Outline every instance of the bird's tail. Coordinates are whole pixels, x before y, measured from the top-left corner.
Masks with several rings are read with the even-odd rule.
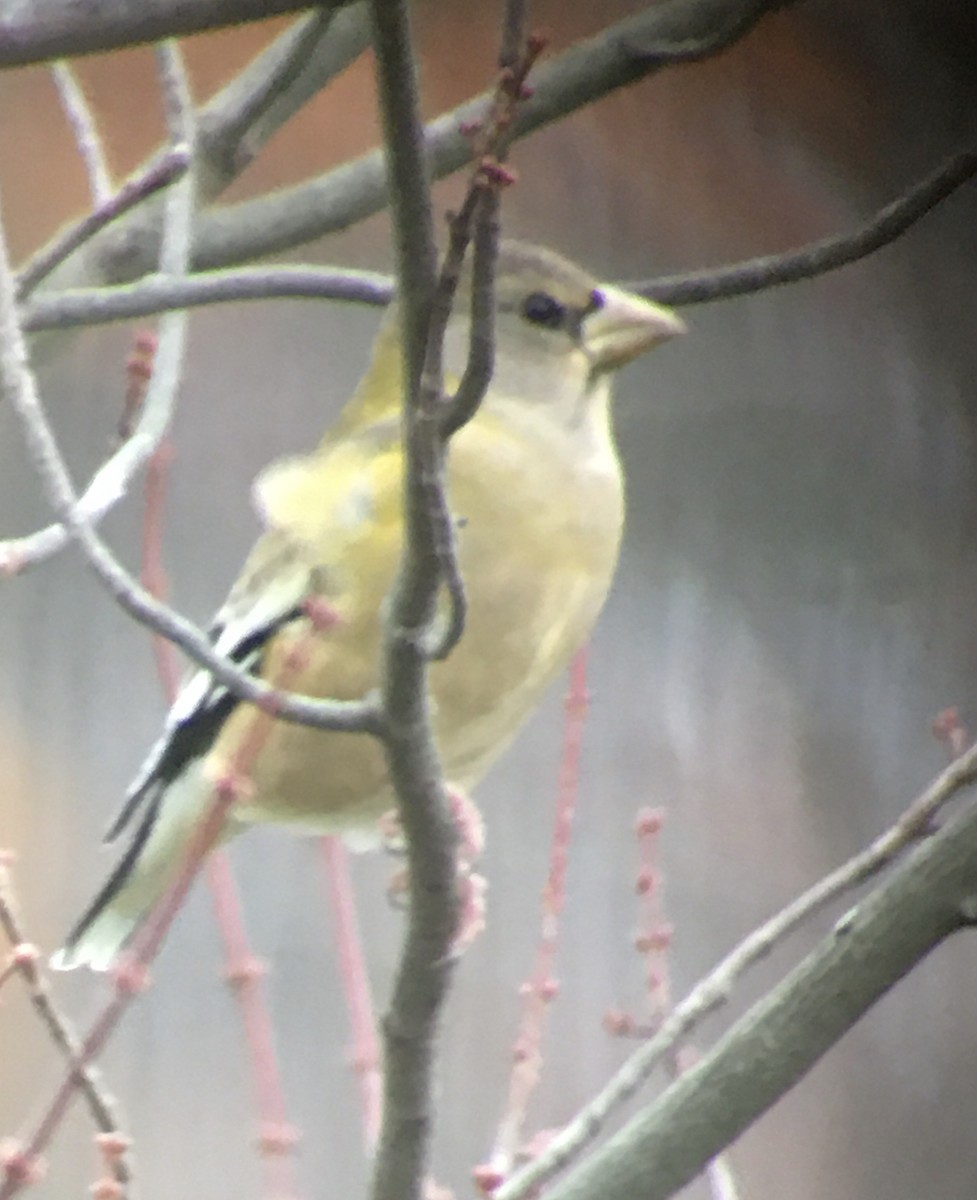
[[[206,799],[202,805],[199,772],[192,768],[180,777],[161,786],[147,799],[136,830],[125,852],[67,937],[64,945],[51,959],[51,967],[66,971],[83,965],[97,971],[107,970],[150,910],[179,872],[196,825],[206,811]]]

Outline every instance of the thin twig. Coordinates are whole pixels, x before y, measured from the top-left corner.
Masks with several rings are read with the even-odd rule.
[[[348,4],[348,11],[337,11],[327,29],[325,9],[338,10],[338,4],[319,4],[319,13],[312,18],[317,36],[310,37],[310,25],[301,20],[283,33],[206,104],[199,116],[195,164],[202,201],[209,203],[240,174],[271,135],[294,113],[362,52],[366,38],[364,15],[361,4]],[[142,205],[137,212],[128,212],[123,220],[113,219],[112,229],[101,229],[85,220],[61,234],[53,245],[69,244],[79,250],[58,276],[59,286],[96,281],[112,283],[135,278],[144,273],[158,252],[162,210],[159,205]],[[121,195],[133,190],[136,204],[149,196],[140,192],[141,180],[153,178],[166,162],[168,151],[154,153],[123,188]],[[29,263],[26,270],[31,278],[55,247],[41,251],[37,265]],[[253,94],[263,95],[268,103],[251,108]],[[289,64],[305,61],[295,76]],[[248,126],[246,113],[254,115],[255,125]]]
[[[516,140],[619,88],[627,86],[673,64],[716,53],[743,36],[766,15],[786,6],[794,0],[668,0],[646,7],[544,63],[534,75],[534,94],[521,106],[511,133]],[[277,253],[351,225],[385,208],[389,196],[381,151],[374,151],[312,180],[269,195],[221,208],[201,217],[195,267],[212,268]],[[439,180],[474,159],[472,140],[463,132],[492,106],[492,93],[483,93],[431,121],[425,129],[425,145],[431,177]]]
[[[78,327],[146,317],[177,308],[232,302],[274,299],[334,299],[376,306],[386,305],[393,296],[393,280],[386,274],[349,268],[325,268],[271,264],[263,267],[234,268],[191,275],[178,279],[149,275],[136,283],[42,294],[29,300],[22,309],[24,327],[27,332]]]
[[[369,43],[365,5],[359,2],[341,10],[321,8],[301,19],[252,61],[211,100],[201,114],[200,159],[204,199],[211,201],[252,162],[272,135],[311,98],[361,55]]]
[[[59,95],[64,113],[72,130],[77,148],[86,171],[92,203],[97,207],[109,202],[112,191],[111,178],[96,121],[82,86],[70,62],[65,59],[52,64],[52,77]]]
[[[27,348],[18,320],[14,282],[6,243],[0,224],[0,391],[22,422],[29,450],[49,503],[82,550],[90,567],[123,609],[140,622],[169,638],[234,694],[276,714],[280,718],[318,727],[346,731],[375,731],[379,728],[378,707],[373,698],[357,702],[318,701],[284,694],[243,671],[215,651],[206,636],[190,622],[153,598],[121,565],[78,511],[77,494],[42,405],[34,375],[29,366]]]
[[[268,1196],[296,1198],[300,1195],[296,1175],[296,1151],[300,1131],[288,1120],[284,1087],[275,1044],[274,1027],[263,985],[265,966],[255,955],[249,942],[238,892],[226,853],[217,849],[207,858],[206,873],[225,958],[223,976],[234,994],[245,1033],[259,1119],[258,1143],[265,1167]]]
[[[407,6],[404,0],[370,0],[369,8],[392,206],[399,292],[403,366],[404,546],[386,625],[382,694],[385,725],[383,744],[405,836],[410,877],[408,925],[389,1007],[383,1023],[385,1057],[383,1113],[370,1193],[372,1200],[419,1200],[428,1171],[433,1121],[434,1034],[453,964],[450,951],[458,922],[455,857],[456,835],[449,814],[443,773],[431,727],[426,658],[421,644],[436,616],[438,585],[435,538],[423,478],[440,467],[435,408],[426,402],[422,378],[429,349],[432,304],[436,285],[435,252],[428,172],[424,157],[416,72]],[[436,380],[435,400],[441,396],[441,380]]]
[[[250,772],[273,727],[275,713],[256,710],[218,778],[214,781],[209,798],[204,796],[200,820],[193,829],[173,879],[126,946],[113,971],[114,992],[80,1044],[73,1069],[67,1073],[35,1127],[15,1156],[16,1170],[7,1169],[0,1180],[0,1200],[10,1200],[25,1184],[33,1167],[63,1121],[77,1089],[80,1071],[99,1057],[134,999],[148,985],[148,968],[157,955],[173,920],[182,906],[207,856],[217,845],[224,830],[229,812],[247,787]],[[306,667],[309,644],[309,638],[291,651],[284,662],[281,682],[286,686]],[[278,1129],[278,1136],[287,1138],[287,1126]],[[282,1149],[284,1142],[269,1149]]]
[[[563,743],[548,875],[542,896],[541,928],[532,975],[520,990],[523,997],[522,1012],[514,1051],[507,1100],[488,1165],[489,1177],[481,1169],[478,1178],[483,1190],[492,1193],[510,1173],[522,1145],[530,1101],[540,1079],[543,1061],[542,1044],[549,1006],[558,993],[556,965],[561,919],[566,897],[566,878],[580,779],[580,757],[588,705],[586,680],[587,650],[585,646],[573,658],[565,703]]]
[[[81,220],[56,236],[51,243],[35,254],[17,276],[17,300],[25,300],[33,290],[73,253],[121,215],[168,186],[187,172],[191,159],[189,147],[180,143],[166,151],[141,174],[125,183],[116,193]]]
[[[339,837],[328,836],[320,839],[333,918],[337,967],[343,989],[350,1026],[352,1045],[349,1055],[359,1090],[364,1149],[368,1157],[376,1150],[381,1118],[382,1080],[380,1066],[380,1050],[377,1035],[373,1003],[354,901],[347,851]]]
[[[458,560],[455,526],[444,488],[444,448],[448,440],[475,416],[488,389],[494,368],[495,316],[495,271],[498,252],[500,193],[515,178],[502,165],[511,140],[511,128],[520,102],[531,94],[524,81],[544,46],[540,37],[526,38],[520,22],[525,19],[525,0],[508,0],[504,15],[503,45],[500,62],[508,55],[508,43],[518,28],[521,48],[513,64],[502,66],[488,117],[472,130],[479,152],[466,195],[458,213],[449,220],[449,245],[439,277],[432,310],[428,352],[421,389],[427,411],[435,412],[442,446],[437,466],[422,477],[428,491],[428,506],[434,530],[436,562],[450,604],[446,621],[427,638],[426,653],[431,660],[445,660],[463,636],[467,615],[467,604]],[[442,392],[443,381],[442,346],[468,245],[472,244],[470,326],[467,361],[455,394],[445,397]]]
[[[98,471],[86,491],[94,508],[102,515],[124,495],[132,479],[158,450],[172,422],[182,371],[188,323],[187,313],[177,310],[166,314],[161,320],[151,375],[135,422],[123,444]],[[179,279],[186,275],[190,258],[196,195],[196,174],[192,165],[166,196],[159,268],[161,276]],[[175,44],[165,43],[155,50],[172,153],[185,150],[193,163],[196,139],[194,110],[183,63]]]
[[[89,1108],[96,1127],[103,1133],[119,1134],[120,1128],[113,1101],[105,1089],[101,1074],[93,1065],[80,1063],[81,1039],[55,1001],[52,990],[35,957],[22,955],[15,959],[16,968],[24,979],[30,1001],[55,1046],[64,1057],[74,1075],[78,1088]],[[0,853],[0,925],[13,948],[24,947],[29,943],[18,910],[11,878],[4,856]],[[114,1175],[119,1184],[130,1184],[132,1179],[131,1163],[124,1153],[114,1161]]]
[[[644,958],[646,985],[645,989],[652,1029],[658,1029],[672,1007],[672,980],[669,957],[673,939],[673,927],[667,919],[664,897],[664,873],[662,868],[661,833],[665,814],[662,810],[644,809],[637,815],[636,832],[639,844],[640,862],[636,887],[639,908],[638,933],[634,943]],[[708,1164],[702,1175],[713,1200],[737,1200],[738,1194],[736,1179],[727,1155],[720,1154]],[[668,1056],[667,1069],[672,1078],[678,1078],[696,1054],[692,1047],[675,1046]]]
[[[234,993],[248,1046],[259,1118],[259,1144],[266,1171],[269,1195],[298,1196],[294,1165],[294,1148],[298,1138],[296,1129],[288,1122],[283,1087],[275,1049],[273,1027],[262,984],[264,968],[251,949],[231,868],[223,851],[215,850],[207,861],[207,878],[225,956],[224,977]],[[150,461],[147,472],[142,544],[142,577],[148,589],[159,598],[166,598],[167,580],[162,551],[165,474],[170,456],[165,441]],[[179,688],[173,645],[157,635],[152,640],[162,692],[169,706],[175,702]],[[146,376],[141,370],[136,376],[145,382]]]
[[[977,780],[977,749],[975,745],[938,775],[904,812],[898,821],[863,850],[819,881],[738,944],[672,1011],[656,1034],[631,1057],[601,1091],[553,1139],[541,1154],[498,1189],[493,1200],[522,1200],[574,1159],[601,1134],[611,1116],[631,1098],[678,1043],[685,1041],[703,1019],[729,1002],[738,979],[814,914],[885,868],[903,851],[931,830],[935,814],[959,791]]]
[[[429,184],[417,94],[416,67],[404,0],[372,0],[370,10],[397,254],[404,372],[404,549],[391,600],[384,659],[383,699],[385,752],[407,841],[411,900],[408,930],[384,1031],[386,1055],[384,1114],[372,1186],[373,1200],[419,1196],[430,1150],[434,1024],[446,995],[459,914],[456,856],[457,834],[449,815],[443,774],[431,728],[427,687],[427,660],[447,653],[464,627],[464,594],[455,554],[452,519],[444,493],[444,473],[448,434],[443,429],[445,410],[442,345],[464,256],[473,228],[478,228],[481,281],[491,283],[497,231],[493,208],[505,175],[490,151],[505,144],[509,128],[495,115],[510,112],[522,93],[522,78],[507,68],[498,91],[509,88],[504,102],[496,96],[486,141],[459,216],[452,221],[449,249],[439,277],[435,275]],[[487,330],[472,331],[464,404],[472,416],[491,375],[491,311]],[[446,633],[437,628],[437,602],[441,585],[447,583],[451,607]],[[525,51],[526,70],[539,49]],[[474,303],[480,316],[485,306],[483,293]]]
[[[892,242],[977,173],[977,152],[967,151],[954,156],[850,233],[831,236],[791,252],[760,257],[724,267],[649,280],[626,285],[636,292],[662,303],[675,306],[707,302],[755,292],[817,276],[859,260]]]
[[[457,390],[444,407],[441,422],[442,437],[449,437],[473,418],[485,394],[494,368],[495,267],[499,232],[499,209],[501,190],[516,178],[503,166],[513,139],[513,128],[521,106],[534,95],[526,81],[546,43],[540,35],[526,36],[525,27],[527,0],[508,0],[504,12],[500,73],[487,118],[473,125],[471,134],[476,153],[476,165],[462,209],[451,222],[451,240],[442,279],[451,271],[458,271],[470,240],[474,238],[471,298],[471,331],[467,364]],[[517,52],[513,57],[511,42],[518,37]],[[453,288],[447,289],[449,311]]]

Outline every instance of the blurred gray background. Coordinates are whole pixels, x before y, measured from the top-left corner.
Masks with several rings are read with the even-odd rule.
[[[589,719],[556,1004],[533,1127],[563,1122],[629,1050],[600,1026],[607,1007],[642,1008],[641,964],[633,951],[634,813],[649,803],[669,810],[663,837],[674,990],[680,993],[753,926],[885,827],[946,760],[929,723],[948,704],[976,723],[974,388],[977,197],[972,183],[888,250],[818,281],[687,311],[693,335],[658,352],[621,378],[616,417],[628,475],[630,517],[620,573],[593,646]],[[783,249],[852,225],[974,138],[975,11],[967,3],[810,0],[773,18],[715,62],[670,70],[516,146],[520,182],[506,197],[506,232],[549,243],[613,279],[645,277]],[[1,843],[18,849],[17,880],[31,936],[52,949],[106,867],[97,842],[164,713],[147,635],[121,615],[71,554],[0,586]],[[954,1200],[977,1190],[972,1134],[977,1072],[973,1011],[977,964],[971,938],[955,938],[903,984],[733,1150],[744,1198]],[[310,447],[359,377],[378,313],[326,304],[277,302],[195,313],[168,497],[165,549],[174,603],[201,621],[217,606],[258,528],[247,498],[250,479],[269,458]],[[251,1138],[255,1113],[239,1016],[219,977],[220,952],[208,896],[201,886],[170,937],[155,978],[105,1055],[104,1068],[136,1138],[143,1197],[263,1194]],[[560,752],[560,689],[478,793],[488,824],[489,929],[463,962],[446,1022],[437,1177],[464,1192],[470,1166],[485,1159],[500,1110],[523,978],[530,968]],[[315,845],[263,830],[231,851],[256,949],[273,966],[267,981],[292,1119],[305,1131],[298,1166],[303,1193],[317,1198],[359,1188],[365,1173],[320,859]],[[23,256],[84,205],[83,179],[47,76],[32,68],[0,77],[0,182],[11,235]],[[43,373],[44,392],[79,479],[101,461],[121,407],[131,328],[88,332]],[[302,178],[373,144],[377,135],[369,61],[364,59],[278,137],[233,191],[237,198]],[[444,1],[419,7],[426,107],[432,115],[484,86],[495,58],[497,7]],[[119,173],[135,165],[161,134],[150,52],[82,62]],[[15,986],[0,1007],[0,1134],[16,1134],[50,1092],[59,1067]],[[368,857],[354,863],[372,980],[383,1003],[402,924],[383,896],[390,864]],[[0,411],[0,535],[24,533],[48,517],[10,412]],[[186,47],[200,99],[208,96],[282,25],[194,39]],[[37,1195],[72,1195],[95,1174],[87,1115],[76,1105]],[[387,222],[380,217],[302,256],[372,268],[389,266]],[[640,5],[536,4],[556,50]],[[83,1023],[107,994],[98,979],[77,975],[56,980],[67,1007]],[[138,563],[139,493],[105,525],[120,554]],[[743,986],[739,1010],[831,921],[830,915]]]

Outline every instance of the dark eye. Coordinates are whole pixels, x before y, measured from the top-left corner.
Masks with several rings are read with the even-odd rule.
[[[532,292],[523,300],[522,315],[532,323],[546,328],[557,329],[564,325],[567,314],[565,306],[548,293],[540,292]]]

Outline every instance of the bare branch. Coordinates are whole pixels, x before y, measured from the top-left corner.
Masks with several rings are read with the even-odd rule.
[[[277,128],[322,87],[360,54],[366,41],[364,10],[359,2],[327,19],[325,12],[296,23],[250,63],[206,105],[199,116],[195,161],[198,189],[204,201],[210,201],[235,179]],[[127,211],[151,196],[148,184],[162,173],[171,150],[154,154],[120,191],[120,209],[105,214],[107,220],[91,215],[61,234],[24,269],[25,292],[59,263],[58,287],[97,281],[115,283],[143,275],[157,257],[162,205],[142,204],[138,212]],[[263,98],[263,103],[251,103],[253,93]],[[65,247],[76,251],[67,262]],[[111,221],[111,229],[101,228]]]
[[[188,145],[179,144],[172,147],[150,165],[145,171],[129,180],[119,191],[100,204],[80,221],[55,236],[54,240],[36,254],[18,276],[18,297],[23,300],[46,278],[73,253],[121,215],[138,205],[183,175],[190,165],[190,154]]]
[[[734,985],[747,970],[766,956],[809,918],[848,891],[876,875],[908,847],[931,831],[935,816],[950,799],[977,780],[977,745],[952,762],[908,807],[897,822],[862,851],[822,879],[743,940],[670,1013],[657,1033],[626,1062],[601,1092],[560,1131],[537,1158],[496,1191],[494,1200],[523,1200],[591,1145],[605,1128],[611,1116],[630,1100],[676,1045],[686,1040],[705,1017],[727,1004],[732,997]]]
[[[723,267],[628,284],[632,290],[660,302],[674,306],[707,302],[768,289],[772,287],[811,278],[856,261],[892,242],[977,173],[977,152],[967,151],[954,156],[931,174],[914,185],[853,232],[829,237],[792,252],[766,256]]]
[[[580,781],[580,759],[588,707],[587,678],[588,648],[583,646],[573,657],[564,708],[564,728],[547,881],[542,891],[540,929],[531,975],[520,988],[521,1012],[512,1058],[506,1101],[487,1167],[479,1169],[479,1181],[492,1193],[512,1171],[512,1166],[523,1143],[529,1104],[542,1076],[542,1046],[549,1006],[556,994],[555,978],[562,917],[567,895],[566,881]]]
[[[200,273],[181,280],[164,280],[151,275],[139,283],[100,288],[76,289],[32,298],[23,308],[24,328],[31,332],[142,317],[183,306],[268,298],[325,298],[377,305],[387,304],[392,294],[392,281],[380,273],[310,267],[270,266],[263,268],[236,268]],[[712,301],[813,277],[865,257],[895,240],[977,173],[977,154],[968,151],[957,155],[885,207],[855,231],[820,241],[797,251],[763,257],[730,266],[623,284],[629,289],[674,306]]]
[[[196,117],[182,56],[174,42],[167,41],[154,48],[163,99],[163,105],[171,152],[186,148],[188,160],[192,165],[196,144]],[[184,197],[175,189],[167,198],[163,221],[163,235],[159,266],[161,273],[181,275],[187,272],[195,200],[193,171],[189,171],[184,178]]]
[[[598,1195],[604,1200],[667,1200],[801,1078],[846,1033],[865,1012],[945,938],[974,921],[977,872],[977,804],[970,804],[924,844],[868,897],[842,918],[817,949],[744,1015],[701,1060],[600,1149],[546,1193],[554,1200],[583,1200]]]
[[[188,4],[183,0],[101,0],[97,5],[79,4],[71,0],[31,0],[30,4],[5,0],[0,6],[0,68],[100,52],[257,21],[307,8],[309,0],[211,0],[206,4]],[[337,9],[351,0],[319,0],[320,8]]]
[[[281,1067],[275,1046],[275,1029],[264,981],[265,966],[252,950],[245,925],[240,896],[226,853],[218,848],[207,855],[204,866],[224,953],[223,977],[239,1010],[242,1031],[246,1040],[254,1086],[259,1126],[258,1140],[267,1196],[295,1197],[300,1194],[296,1178],[297,1147],[301,1131],[289,1120]]]
[[[795,0],[665,0],[614,25],[547,62],[534,73],[534,95],[522,105],[513,129],[513,138],[521,138],[616,89],[635,82],[668,65],[714,54],[744,35],[764,16]],[[377,150],[312,180],[256,199],[201,212],[195,230],[194,268],[198,269],[226,267],[290,249],[349,226],[385,207],[388,197],[382,152]],[[160,214],[146,209],[134,220],[105,231],[86,248],[82,259],[69,263],[57,286],[76,286],[96,282],[133,280],[154,267]],[[447,175],[471,161],[472,148],[462,129],[485,114],[491,103],[491,93],[483,93],[431,122],[424,131],[428,165],[433,179]],[[200,121],[209,132],[209,110],[222,101],[219,96],[205,109]]]
[[[103,1133],[119,1133],[120,1125],[114,1107],[114,1102],[105,1089],[100,1072],[91,1063],[78,1065],[82,1041],[56,1003],[50,985],[35,961],[25,961],[19,968],[27,986],[30,1001],[55,1046],[74,1070],[77,1084],[89,1108],[96,1127]],[[15,951],[28,943],[14,894],[10,873],[4,856],[0,853],[0,926]],[[124,1155],[115,1160],[115,1176],[120,1183],[131,1182],[131,1167]]]
[[[258,154],[270,137],[299,109],[362,54],[370,42],[365,4],[357,1],[346,8],[323,7],[299,21],[238,74],[210,101],[200,118],[200,154],[203,198],[209,201],[231,183]]]
[[[423,474],[439,466],[435,414],[424,402],[422,379],[428,349],[435,284],[435,254],[428,172],[424,157],[415,63],[405,0],[371,0],[369,7],[391,197],[398,274],[404,385],[404,546],[387,622],[383,669],[384,749],[406,838],[410,878],[409,925],[389,1007],[383,1022],[385,1057],[383,1114],[371,1188],[372,1200],[418,1200],[428,1167],[433,1119],[434,1032],[452,969],[451,946],[458,920],[455,860],[456,834],[449,815],[442,769],[432,731],[423,640],[435,617],[439,580],[435,540]]]
[[[111,179],[96,121],[82,87],[70,63],[63,60],[52,64],[52,77],[59,94],[63,110],[72,129],[77,147],[87,174],[92,202],[97,207],[108,201],[112,191]]]
[[[280,718],[346,732],[377,729],[377,707],[372,700],[347,703],[320,701],[285,695],[238,669],[234,664],[215,653],[209,640],[193,624],[153,598],[116,560],[79,510],[77,494],[43,408],[29,362],[23,331],[19,324],[15,296],[16,286],[0,225],[0,392],[21,419],[30,453],[49,502],[73,541],[77,542],[91,568],[120,606],[137,620],[169,638],[238,697],[275,712]],[[163,335],[145,407],[150,410],[152,387],[166,388],[170,367],[163,365]],[[175,359],[178,348],[173,338],[168,356]],[[140,435],[137,431],[124,450]]]
[[[319,268],[309,266],[271,265],[263,267],[233,268],[176,278],[149,275],[137,283],[36,295],[21,307],[23,328],[28,332],[84,326],[145,317],[178,308],[275,298],[294,299],[333,299],[379,306],[388,304],[393,294],[393,282],[387,274],[346,268]]]
[[[795,0],[665,0],[623,20],[543,64],[534,75],[534,93],[521,107],[512,129],[516,140],[623,86],[627,86],[666,67],[715,55],[742,37],[764,16],[789,5]],[[273,194],[219,209],[204,216],[199,228],[195,264],[199,269],[226,266],[259,255],[273,254],[344,228],[384,208],[388,199],[381,152],[374,151],[321,177]],[[483,116],[491,103],[492,95],[484,93],[439,117],[425,128],[425,141],[432,177],[441,178],[469,162],[473,151],[463,129]]]
[[[370,10],[397,252],[404,383],[404,545],[387,624],[383,682],[384,746],[407,844],[410,878],[410,921],[389,1011],[385,1020],[385,1104],[372,1187],[373,1200],[418,1196],[423,1184],[433,1124],[432,1087],[435,1024],[447,991],[459,916],[457,889],[457,832],[449,813],[443,773],[431,727],[427,675],[428,660],[448,654],[464,628],[465,600],[443,480],[449,434],[473,416],[488,385],[493,365],[493,291],[499,191],[508,178],[499,164],[527,71],[541,48],[538,42],[521,49],[515,66],[503,69],[479,143],[479,156],[460,213],[452,219],[450,243],[442,269],[436,278],[429,181],[417,92],[416,69],[405,0],[372,0]],[[468,361],[457,396],[444,397],[443,342],[465,254],[473,234],[475,239],[473,322]],[[518,32],[524,6],[509,0],[506,28],[509,41]],[[443,583],[452,605],[445,630],[438,629],[437,601]]]
[[[188,317],[184,310],[170,311],[161,321],[153,374],[135,428],[127,440],[96,473],[86,490],[84,511],[78,513],[84,524],[99,519],[123,497],[132,479],[157,449],[171,422],[182,369]],[[156,49],[172,148],[166,158],[185,167],[193,161],[195,138],[193,107],[181,61],[169,44]],[[164,233],[160,253],[160,274],[178,279],[185,276],[190,257],[192,224],[195,205],[195,176],[193,170],[184,170],[182,178],[166,199]],[[0,547],[0,562],[13,571],[58,552],[70,541],[69,528],[62,523]],[[32,263],[33,270],[19,279],[19,295],[49,272],[53,263],[43,255]],[[126,188],[103,210],[115,207],[115,202],[127,192]],[[56,242],[50,253],[57,254]]]
[[[524,83],[544,44],[539,36],[527,40],[523,26],[527,7],[523,0],[508,0],[504,11],[499,75],[489,115],[470,132],[476,149],[476,163],[461,210],[449,220],[449,246],[440,274],[432,313],[422,393],[430,410],[435,412],[442,446],[477,414],[492,377],[495,351],[495,275],[500,228],[499,211],[501,190],[515,179],[502,165],[511,141],[511,129],[520,103],[531,93]],[[467,617],[467,603],[457,555],[455,527],[445,494],[442,457],[438,470],[427,473],[428,506],[434,531],[439,572],[449,598],[449,611],[442,628],[431,628],[425,652],[430,660],[444,660],[462,637]],[[441,348],[465,256],[471,242],[473,246],[471,269],[470,328],[467,362],[457,389],[449,398],[443,395]],[[508,62],[514,38],[518,40],[518,54]]]

